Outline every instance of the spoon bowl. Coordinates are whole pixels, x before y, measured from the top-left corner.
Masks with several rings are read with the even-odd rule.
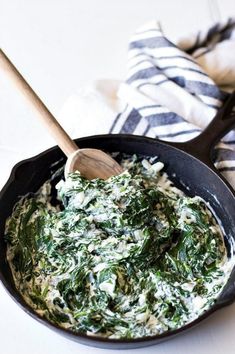
[[[100,178],[105,180],[114,175],[120,174],[123,170],[121,166],[109,155],[105,153],[101,150],[89,148],[82,149],[77,149],[74,153],[70,154],[67,160],[65,167],[65,178],[68,174],[79,170],[82,176],[86,177],[88,179]]]

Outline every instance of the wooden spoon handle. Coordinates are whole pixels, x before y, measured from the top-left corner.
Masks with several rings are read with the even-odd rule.
[[[0,50],[0,67],[3,71],[11,80],[26,99],[33,109],[37,112],[40,119],[45,124],[49,131],[56,141],[63,152],[68,156],[79,149],[73,140],[72,140],[60,125],[56,119],[29,85],[1,49]]]

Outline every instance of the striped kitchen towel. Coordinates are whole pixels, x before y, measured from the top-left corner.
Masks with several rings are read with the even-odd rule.
[[[74,97],[67,102],[63,110],[62,121],[68,120],[67,127],[71,126],[70,118],[77,110],[77,117],[85,116],[83,135],[102,133],[123,133],[143,135],[169,141],[184,141],[194,138],[211,120],[228,95],[228,90],[235,87],[235,21],[231,19],[223,24],[217,24],[209,30],[179,41],[177,45],[173,44],[163,33],[156,22],[150,23],[136,31],[129,44],[127,77],[125,82],[119,83],[106,81],[96,84],[96,89],[84,92],[78,97]],[[216,147],[215,154],[216,166],[235,188],[235,132],[231,131]],[[81,124],[77,131],[81,133]],[[77,129],[72,129],[75,133]]]

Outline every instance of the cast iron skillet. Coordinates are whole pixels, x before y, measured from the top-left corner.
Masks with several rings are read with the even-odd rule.
[[[88,147],[102,149],[108,152],[120,151],[130,154],[142,154],[150,156],[159,156],[160,161],[164,162],[166,171],[175,184],[191,196],[198,195],[210,203],[221,223],[224,230],[226,247],[230,253],[229,243],[235,239],[235,193],[231,187],[215,168],[211,160],[211,152],[214,145],[235,123],[235,115],[231,113],[235,94],[233,94],[208,127],[197,138],[185,143],[169,143],[145,137],[129,135],[102,135],[83,138],[75,140],[80,148]],[[6,260],[6,244],[3,238],[6,218],[12,213],[13,207],[20,197],[30,192],[36,192],[41,185],[45,182],[58,167],[64,164],[65,158],[58,147],[54,147],[34,157],[19,163],[14,167],[9,179],[0,194],[0,279],[10,295],[28,314],[48,327],[68,338],[87,345],[113,349],[136,348],[158,343],[190,328],[204,319],[216,310],[233,302],[235,298],[235,267],[220,296],[212,307],[201,316],[189,324],[179,329],[155,336],[135,339],[118,340],[87,336],[82,334],[77,334],[54,325],[34,312],[24,301],[16,289],[12,277],[11,272]]]

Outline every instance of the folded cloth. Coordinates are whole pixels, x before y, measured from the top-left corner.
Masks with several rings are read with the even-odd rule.
[[[128,56],[128,68],[126,82],[122,82],[106,80],[99,81],[88,87],[79,91],[77,95],[70,97],[65,104],[60,115],[60,120],[67,130],[75,136],[105,133],[125,133],[143,135],[169,141],[184,141],[194,138],[200,131],[206,127],[230,93],[227,93],[235,87],[235,61],[232,56],[235,48],[235,20],[229,19],[226,23],[213,26],[209,31],[199,33],[188,38],[180,39],[177,46],[166,38],[157,22],[152,22],[137,30],[130,42]],[[215,162],[216,166],[235,188],[235,132],[231,131],[215,148]],[[81,116],[83,124],[77,124],[79,117],[81,123]]]

